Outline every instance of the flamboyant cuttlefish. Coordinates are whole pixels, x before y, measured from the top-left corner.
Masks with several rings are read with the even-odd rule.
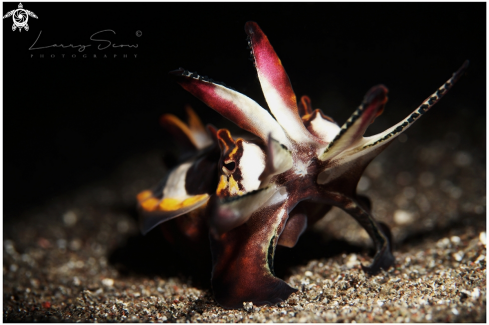
[[[391,252],[391,242],[389,228],[376,221],[370,211],[370,199],[356,194],[356,186],[366,166],[395,138],[408,128],[446,93],[467,67],[468,61],[443,85],[402,121],[381,133],[370,137],[363,137],[367,128],[382,112],[387,100],[387,89],[382,85],[375,86],[367,92],[362,103],[341,127],[319,109],[312,110],[310,99],[304,95],[298,103],[286,72],[268,39],[256,23],[248,22],[245,27],[251,52],[264,95],[272,115],[250,98],[206,77],[181,69],[170,73],[182,87],[243,129],[257,136],[257,140],[234,139],[226,128],[218,130],[209,125],[206,130],[192,110],[188,108],[189,121],[187,125],[172,115],[163,115],[161,121],[176,138],[187,154],[186,159],[174,168],[155,189],[141,192],[137,197],[141,215],[141,226],[144,234],[161,223],[177,217],[178,229],[191,239],[206,226],[208,230],[212,256],[212,285],[216,301],[226,308],[238,308],[249,300],[256,305],[271,304],[285,300],[296,290],[274,275],[273,261],[276,245],[293,247],[306,228],[324,216],[331,206],[337,206],[351,215],[363,226],[373,241],[376,251],[372,264],[362,269],[369,274],[374,274],[393,265],[395,260]]]

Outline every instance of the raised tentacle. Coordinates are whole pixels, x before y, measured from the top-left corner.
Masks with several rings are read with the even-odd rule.
[[[272,113],[276,119],[291,139],[300,142],[306,143],[313,142],[313,139],[307,131],[304,126],[299,115],[296,96],[293,90],[289,79],[284,69],[280,60],[269,42],[267,37],[255,22],[247,22],[245,26],[245,30],[248,36],[260,82],[265,98]]]
[[[309,114],[302,116],[303,122],[308,131],[319,139],[326,144],[330,144],[340,131],[340,127],[329,117],[323,114],[320,109],[316,109]]]
[[[383,148],[394,139],[409,128],[412,124],[438,102],[448,91],[463,74],[468,67],[469,61],[465,61],[463,65],[453,74],[451,78],[440,87],[409,115],[401,121],[383,132],[373,136],[363,138],[352,146],[332,159],[333,161],[338,163],[342,160],[342,163],[355,160],[370,153],[370,152],[375,151],[379,153],[378,149]]]
[[[282,144],[290,147],[290,142],[285,135],[285,133],[277,122],[269,113],[253,100],[246,96],[215,82],[209,78],[181,69],[170,72],[176,79],[179,84],[185,89],[201,100],[210,107],[240,127],[256,135],[266,142],[269,133]]]
[[[420,117],[424,114],[440,100],[448,91],[465,71],[468,67],[470,61],[465,61],[463,65],[453,74],[451,78],[440,87],[407,117],[395,125],[381,133],[376,135],[364,138],[364,141],[361,145],[361,150],[375,147],[386,141],[391,141],[407,129]]]
[[[330,160],[342,152],[355,145],[355,143],[361,140],[367,128],[373,120],[383,108],[387,100],[387,89],[382,85],[371,88],[366,94],[362,103],[341,128],[340,132],[336,136],[319,157],[321,161]]]
[[[313,109],[312,111],[311,99],[306,95],[303,95],[301,98],[300,102],[298,104],[298,110],[299,114],[301,117],[312,113]]]

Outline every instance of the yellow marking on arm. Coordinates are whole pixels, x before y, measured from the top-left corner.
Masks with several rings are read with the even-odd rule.
[[[158,206],[158,204],[160,200],[156,198],[152,197],[140,203],[142,208],[145,210],[150,212],[156,210]]]
[[[195,204],[207,198],[208,198],[208,194],[203,194],[199,195],[196,195],[186,199],[182,201],[181,199],[167,198],[163,199],[159,205],[158,208],[163,211],[173,211],[181,209]]]
[[[137,199],[140,203],[141,202],[151,197],[152,197],[152,192],[150,190],[146,190],[141,192],[137,195]]]
[[[242,195],[243,193],[243,192],[239,190],[239,186],[237,182],[234,179],[232,175],[229,178],[229,184],[230,192],[233,196],[235,194]]]
[[[137,198],[142,209],[149,212],[156,211],[156,210],[163,211],[173,211],[190,206],[208,198],[210,196],[207,194],[196,195],[185,199],[169,198],[165,198],[161,200],[152,196],[152,192],[148,190],[138,193]]]
[[[180,206],[182,202],[182,200],[180,200],[172,198],[165,198],[160,202],[159,207],[158,205],[159,210],[168,211],[172,211],[177,210]]]
[[[236,145],[230,153],[229,156],[230,158],[234,158],[233,157],[236,153],[238,149],[238,145]],[[242,139],[238,139],[237,141],[241,140]]]
[[[202,194],[200,195],[196,195],[186,199],[186,200],[183,201],[182,207],[186,207],[197,203],[208,198],[210,196],[207,194]]]
[[[220,181],[217,188],[216,193],[216,194],[220,195],[222,191],[228,187],[227,177],[225,175],[221,175]]]

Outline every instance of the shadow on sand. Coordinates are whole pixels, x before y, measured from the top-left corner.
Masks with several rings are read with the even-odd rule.
[[[202,289],[210,289],[210,283],[212,264],[212,259],[208,239],[204,236],[199,243],[190,243],[182,236],[174,238],[173,243],[168,242],[160,228],[155,228],[145,236],[139,234],[128,238],[126,242],[111,252],[109,256],[109,262],[117,268],[122,275],[137,274],[146,277],[156,276],[165,277],[179,276],[191,281],[193,285]],[[277,247],[274,264],[276,276],[282,279],[290,275],[293,267],[305,265],[311,260],[331,257],[341,254],[356,253],[373,256],[373,248],[369,252],[366,247],[356,246],[342,240],[333,239],[329,240],[320,232],[310,229],[302,236],[294,248]],[[485,228],[485,220],[474,215],[468,215],[467,217],[434,230],[415,233],[404,239],[402,243],[397,243],[397,247],[414,243],[429,237],[443,238],[455,229],[467,227]],[[168,232],[179,233],[178,229],[172,225],[172,220],[164,224]],[[133,208],[130,214],[136,219],[137,213]]]
[[[129,237],[124,244],[113,250],[109,255],[108,262],[115,266],[122,275],[136,274],[147,277],[152,276],[168,277],[180,276],[190,280],[194,286],[206,289],[210,288],[210,283],[212,264],[212,259],[208,239],[206,238],[197,243],[190,243],[182,237],[176,238],[173,243],[167,241],[160,228],[155,228],[145,236],[140,234]],[[290,274],[292,267],[307,264],[307,262],[314,259],[327,258],[340,254],[367,252],[365,247],[355,246],[340,240],[326,240],[322,234],[309,229],[301,238],[295,248],[277,247],[274,268],[277,276],[283,278]],[[171,232],[178,233],[171,220],[164,225]],[[137,212],[133,210],[129,212],[135,218]]]

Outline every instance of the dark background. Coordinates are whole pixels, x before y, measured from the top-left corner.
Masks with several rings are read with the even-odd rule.
[[[22,211],[88,182],[106,177],[116,166],[129,157],[157,149],[163,152],[173,145],[158,123],[159,115],[169,111],[185,119],[184,104],[191,104],[205,122],[229,129],[233,126],[182,89],[168,77],[168,72],[181,67],[222,81],[266,106],[253,65],[249,60],[244,24],[248,19],[258,22],[280,57],[298,97],[305,94],[311,97],[314,108],[319,107],[341,125],[354,110],[370,87],[382,83],[389,87],[389,102],[384,113],[368,131],[379,132],[402,119],[449,78],[467,58],[471,61],[469,71],[442,101],[406,134],[423,139],[441,138],[451,131],[459,134],[463,145],[485,149],[486,101],[486,3],[305,3],[229,3],[23,3],[24,8],[34,12],[39,18],[29,18],[30,31],[11,32],[12,18],[3,20],[3,134],[4,218],[18,217]],[[96,49],[97,43],[89,40],[92,33],[111,28],[117,35],[102,34],[116,44],[139,44],[137,49]],[[60,49],[28,50],[42,30],[37,46],[56,44],[94,44],[82,53],[73,48]],[[18,7],[16,3],[3,3],[3,14]],[[137,58],[122,59],[122,54],[136,54]],[[111,57],[104,60],[103,53]]]

